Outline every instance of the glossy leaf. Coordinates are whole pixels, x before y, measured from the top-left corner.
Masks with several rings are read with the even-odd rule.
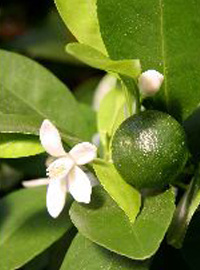
[[[0,158],[16,158],[34,155],[44,152],[44,150],[39,141],[38,137],[32,135],[38,135],[40,125],[42,121],[32,116],[17,115],[7,114],[1,114],[0,117]]]
[[[104,97],[100,104],[100,107],[98,112],[97,119],[98,131],[99,131],[102,143],[105,145],[107,140],[111,140],[114,133],[118,127],[125,119],[125,101],[124,94],[121,89],[113,89]]]
[[[139,76],[141,69],[139,60],[124,60],[114,61],[109,58],[103,54],[99,51],[89,46],[83,44],[75,43],[69,43],[66,48],[68,53],[72,55],[81,61],[95,68],[104,70],[108,72],[115,73],[117,73],[131,77],[136,78]]]
[[[140,59],[142,64],[143,70],[151,69],[155,69],[163,73],[165,77],[164,83],[161,92],[156,98],[155,106],[170,113],[181,120],[185,120],[199,105],[200,99],[200,79],[199,75],[200,71],[200,64],[198,60],[200,52],[200,41],[198,31],[200,24],[200,10],[198,7],[198,1],[185,1],[156,0],[150,1],[122,0],[97,0],[97,10],[101,34],[105,45],[109,55],[113,60],[128,59]]]
[[[0,132],[0,158],[17,158],[22,157],[35,155],[44,152],[44,150],[37,136],[20,134],[1,134]]]
[[[98,178],[100,182],[105,189],[113,199],[118,205],[125,213],[133,224],[140,210],[141,204],[141,196],[139,192],[131,186],[125,182],[121,176],[118,173],[115,168],[113,164],[101,162],[102,163],[97,164],[97,163],[93,165],[94,168]]]
[[[0,133],[18,133],[32,135],[38,135],[39,133],[39,129],[42,122],[42,120],[41,119],[30,115],[26,116],[27,115],[9,114],[1,114],[0,117]]]
[[[44,152],[44,150],[39,140],[38,136],[32,136],[39,134],[39,129],[42,122],[39,118],[28,115],[28,116],[23,115],[11,114],[1,114],[0,117],[0,158],[15,158],[29,156],[38,154]],[[71,147],[80,141],[80,140],[73,136],[66,133],[61,132],[62,139],[66,143],[68,147]],[[93,132],[92,125],[90,125],[91,132]],[[90,119],[93,116],[91,115]]]
[[[1,96],[0,111],[9,114],[22,114],[34,116],[38,119],[48,119],[55,123],[58,127],[84,139],[88,139],[87,128],[83,118],[79,110],[78,104],[66,86],[61,82],[52,74],[43,67],[32,60],[17,54],[0,50],[0,61],[1,65],[0,80]]]
[[[111,252],[99,246],[87,239],[79,233],[78,233],[73,241],[62,265],[61,270],[79,270],[83,269],[92,270],[100,270],[98,269],[107,270],[149,270],[149,261],[140,262],[131,260]]]
[[[96,11],[96,4],[97,0],[81,1],[83,0],[55,0],[56,5],[61,16],[64,21],[69,29],[79,42],[93,47],[106,54],[106,50],[102,40],[99,28]]]
[[[6,134],[10,134],[12,133],[16,134],[21,133],[19,134],[35,135],[39,135],[39,131],[42,121],[41,119],[36,116],[27,115],[29,116],[14,114],[0,114],[0,133]],[[67,132],[60,129],[59,130],[63,140],[68,146],[72,146],[80,141],[81,140],[76,137],[75,137]],[[95,116],[91,116],[92,120]],[[87,133],[90,135],[91,131]],[[91,127],[89,129],[93,130]]]
[[[34,189],[20,190],[15,192],[3,198],[0,202],[0,227],[1,231],[0,246],[0,270],[12,270],[17,269],[32,259],[50,246],[69,230],[72,226],[71,222],[68,215],[68,210],[71,201],[69,197],[66,208],[62,215],[58,219],[54,219],[49,216],[46,209],[46,188],[32,188]]]
[[[99,188],[94,188],[93,193],[92,202],[88,205],[79,204],[74,202],[70,210],[70,216],[72,221],[81,233],[92,241],[117,253],[133,259],[143,260],[153,255],[157,250],[169,226],[174,210],[174,194],[172,190],[169,190],[159,195],[152,197],[148,197],[145,199],[143,208],[135,223],[131,223],[126,215],[106,193],[106,192]]]

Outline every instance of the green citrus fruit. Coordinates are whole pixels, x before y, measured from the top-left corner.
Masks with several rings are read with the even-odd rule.
[[[188,154],[184,130],[178,122],[168,114],[162,112],[149,110],[130,117],[121,124],[114,135],[112,143],[112,158],[115,166],[118,171],[127,182],[139,189],[144,188],[160,188],[165,186],[170,183],[173,183],[174,179],[180,174],[187,160]]]

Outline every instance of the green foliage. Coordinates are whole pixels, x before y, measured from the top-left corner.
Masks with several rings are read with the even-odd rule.
[[[103,99],[100,104],[100,106],[97,117],[97,121],[98,129],[102,143],[108,152],[110,151],[110,143],[114,134],[116,130],[123,120],[125,120],[126,107],[124,95],[122,89],[118,88],[111,90]]]
[[[28,136],[23,134],[1,134],[0,132],[0,158],[15,158],[29,156],[38,154],[44,152],[44,150],[39,141],[38,137],[31,135]]]
[[[69,29],[79,42],[84,44],[89,45],[106,54],[106,50],[102,40],[99,28],[96,11],[96,4],[97,0],[82,1],[80,0],[55,0],[56,5],[61,16],[64,21]]]
[[[199,142],[200,66],[198,59],[200,51],[198,30],[200,25],[200,14],[197,1],[181,1],[157,0],[147,1],[125,0],[54,0],[63,20],[73,35],[68,35],[66,43],[76,38],[79,43],[69,43],[66,48],[69,55],[63,56],[65,37],[59,34],[64,30],[54,13],[33,32],[19,39],[19,43],[13,41],[13,47],[34,55],[64,61],[75,58],[92,67],[113,74],[117,80],[115,85],[100,103],[93,95],[97,86],[99,93],[108,90],[106,84],[96,85],[99,79],[84,83],[75,94],[80,104],[65,85],[50,72],[32,60],[17,54],[0,50],[0,88],[1,92],[0,113],[0,158],[2,158],[0,169],[1,194],[6,197],[0,200],[0,270],[25,269],[39,270],[44,268],[57,270],[78,228],[79,232],[73,241],[66,255],[61,269],[78,270],[117,269],[149,270],[151,260],[144,260],[151,257],[160,249],[152,263],[156,270],[156,259],[163,256],[167,243],[160,246],[167,232],[168,244],[180,249],[190,267],[195,270],[199,268],[198,248],[199,244],[199,215],[196,211],[200,202],[199,179],[199,166],[200,146]],[[45,176],[46,154],[38,155],[44,151],[38,137],[41,124],[44,119],[49,119],[58,129],[67,150],[82,141],[91,141],[94,134],[99,133],[101,141],[97,151],[103,159],[95,159],[92,165],[88,164],[85,168],[95,174],[102,186],[93,188],[91,204],[83,204],[76,202],[71,205],[71,200],[68,195],[65,209],[59,218],[55,220],[47,214],[45,198],[46,188],[20,189],[19,184],[22,178],[30,179]],[[164,82],[160,91],[153,97],[143,100],[138,88],[137,81],[141,73],[141,65],[143,71],[154,68],[164,74]],[[185,136],[181,126],[170,115],[184,123],[192,156],[186,165],[188,154],[185,144]],[[163,190],[171,184],[177,185],[177,207],[175,211],[175,196],[173,188]],[[185,189],[184,195],[179,191],[178,184]],[[140,113],[142,102],[145,107],[146,112]],[[12,188],[18,188],[15,192],[5,195]],[[29,41],[33,37],[36,43],[30,46]],[[78,83],[75,73],[72,85]],[[169,114],[157,113],[158,109]],[[177,180],[177,174],[184,183]],[[66,66],[66,72],[72,68]],[[85,73],[80,79],[85,80]],[[34,155],[38,156],[17,159]],[[94,101],[100,105],[95,107]],[[147,119],[149,114],[154,116]],[[70,205],[70,218],[68,213]]]
[[[163,86],[161,92],[157,97],[154,106],[165,110],[177,118],[185,120],[199,105],[200,99],[200,79],[199,75],[200,71],[200,65],[198,61],[200,51],[198,30],[200,25],[200,14],[197,6],[197,2],[182,1],[180,6],[179,1],[157,0],[150,1],[122,0],[97,0],[97,10],[101,34],[106,48],[110,57],[115,60],[128,59],[140,59],[142,64],[143,70],[151,69],[155,69],[163,73],[165,77]]]
[[[65,85],[61,82],[52,74],[44,68],[35,62],[23,56],[1,50],[0,55],[1,68],[0,79],[2,87],[1,93],[2,101],[0,105],[0,110],[2,113],[13,114],[24,114],[33,116],[41,120],[46,118],[56,123],[58,127],[84,139],[88,138],[87,133],[87,129],[84,125],[84,119],[79,111],[79,107],[76,101]]]
[[[118,255],[107,250],[93,243],[87,239],[79,233],[75,238],[66,256],[62,266],[60,270],[77,270],[81,269],[94,270],[100,270],[98,269],[107,270],[149,270],[149,261],[140,262],[134,261]]]
[[[70,210],[70,216],[73,222],[80,232],[81,234],[98,244],[108,249],[117,253],[133,259],[143,260],[153,255],[157,250],[161,242],[162,241],[170,223],[174,210],[174,194],[172,190],[169,190],[159,195],[152,197],[146,197],[142,211],[134,223],[130,223],[129,219],[125,214],[108,195],[106,192],[99,188],[93,189],[93,195],[92,202],[88,205],[79,204],[74,202]]]
[[[102,163],[97,163],[93,165],[94,168],[98,178],[100,182],[105,189],[122,210],[124,210],[125,213],[133,224],[134,220],[135,222],[136,217],[139,212],[141,205],[141,197],[140,193],[131,186],[127,184],[124,180],[118,173],[115,168],[113,164],[109,163],[105,163],[101,162]]]
[[[55,220],[48,215],[45,204],[45,188],[36,188],[32,189],[22,190],[13,193],[0,201],[1,238],[0,241],[0,268],[3,270],[13,270],[25,264],[50,246],[69,230],[72,226],[71,222],[68,215],[68,211],[71,201],[69,197],[64,213],[57,219]]]
[[[77,58],[81,61],[95,68],[104,70],[108,72],[121,74],[126,75],[133,78],[137,78],[139,75],[141,71],[140,62],[139,60],[124,60],[114,61],[97,50],[89,46],[84,44],[74,43],[69,43],[66,48],[67,52]]]

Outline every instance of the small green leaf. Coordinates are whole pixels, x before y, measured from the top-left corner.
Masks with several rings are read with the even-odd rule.
[[[104,70],[108,72],[122,74],[133,78],[137,78],[139,75],[141,71],[140,62],[139,60],[124,60],[114,61],[107,57],[99,51],[89,46],[83,44],[75,43],[69,43],[66,48],[67,52],[86,64],[91,66],[95,68]]]
[[[7,114],[19,114],[28,116],[30,115],[38,119],[48,119],[56,124],[60,128],[67,133],[71,133],[85,140],[89,139],[87,126],[81,113],[78,104],[71,93],[63,83],[59,81],[56,77],[43,67],[32,60],[20,55],[10,52],[0,50],[0,58],[1,68],[0,77],[1,93],[0,112]]]
[[[42,153],[44,150],[37,136],[20,134],[1,134],[0,132],[0,158],[16,158],[30,156]]]
[[[174,191],[169,190],[159,195],[152,197],[148,197],[145,199],[143,208],[140,214],[134,223],[131,223],[125,214],[108,195],[105,191],[97,187],[93,189],[93,194],[92,201],[89,205],[79,204],[74,202],[70,210],[70,216],[73,222],[80,232],[81,234],[98,244],[117,253],[133,259],[143,260],[153,255],[157,250],[164,237],[172,218],[174,210]]]
[[[50,246],[69,230],[72,226],[71,222],[68,215],[68,211],[71,201],[69,197],[64,213],[58,218],[54,219],[49,216],[46,209],[46,191],[45,193],[46,188],[41,188],[26,189],[28,190],[23,189],[13,193],[3,198],[0,202],[0,228],[1,232],[0,245],[0,270],[12,270],[17,269],[32,259]]]
[[[98,129],[103,145],[106,145],[107,139],[110,141],[111,140],[114,133],[118,127],[125,119],[125,101],[124,94],[121,89],[115,89],[111,90],[103,99],[100,104],[100,106],[97,117],[97,121]]]
[[[96,8],[96,4],[97,0],[89,0],[85,1],[79,0],[55,0],[56,5],[61,16],[64,21],[69,29],[79,42],[84,44],[89,45],[101,51],[106,54],[106,50],[100,34],[99,26],[97,18]]]
[[[83,269],[92,270],[122,270],[149,270],[149,261],[140,262],[138,261],[134,261],[118,255],[107,250],[99,246],[87,239],[79,233],[78,233],[73,241],[67,254],[62,265],[61,270],[79,270]]]
[[[125,182],[121,176],[118,173],[115,168],[113,164],[101,162],[101,163],[92,165],[94,168],[98,178],[101,183],[105,189],[113,199],[118,205],[125,213],[128,217],[132,223],[134,222],[140,209],[141,203],[141,196],[139,192],[131,186]]]

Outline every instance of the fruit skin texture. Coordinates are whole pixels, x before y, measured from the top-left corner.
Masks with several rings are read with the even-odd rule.
[[[149,110],[150,111],[145,111],[130,117],[123,122],[117,130],[113,138],[112,145],[112,157],[115,167],[124,179],[124,180],[138,189],[149,188],[160,188],[164,187],[168,184],[171,184],[180,173],[185,165],[188,157],[188,153],[184,131],[181,125],[173,118],[169,115],[165,113],[157,111]]]

